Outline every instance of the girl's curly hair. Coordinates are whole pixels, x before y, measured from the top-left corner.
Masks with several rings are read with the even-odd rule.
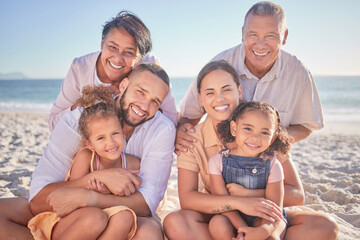
[[[107,118],[113,116],[120,118],[119,114],[115,108],[115,102],[113,98],[113,95],[110,90],[106,87],[99,85],[101,86],[85,86],[82,90],[82,96],[77,102],[83,109],[82,113],[79,120],[79,130],[83,138],[89,140],[89,134],[88,123],[94,119],[103,118]]]
[[[279,152],[285,154],[289,152],[291,144],[291,139],[286,132],[282,129],[279,114],[277,110],[269,104],[259,101],[254,101],[248,102],[242,101],[234,111],[230,119],[220,122],[217,126],[217,130],[219,135],[221,139],[224,143],[229,143],[235,141],[235,137],[231,134],[230,127],[230,122],[233,121],[235,122],[246,112],[254,110],[259,110],[263,113],[270,117],[274,117],[276,121],[276,132],[277,136],[275,140],[269,147],[266,151],[275,152],[273,151]]]

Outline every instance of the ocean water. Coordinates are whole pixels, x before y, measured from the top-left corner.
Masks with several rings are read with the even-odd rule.
[[[329,122],[338,121],[360,121],[360,76],[314,76],[315,80],[322,104],[325,121]],[[49,111],[60,90],[62,79],[39,80],[33,79],[31,80],[0,80],[0,110],[6,110]],[[171,81],[173,94],[175,98],[178,110],[180,100],[185,94],[188,87],[194,78],[172,78]]]

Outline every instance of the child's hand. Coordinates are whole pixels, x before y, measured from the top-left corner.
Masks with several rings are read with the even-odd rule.
[[[253,227],[249,227],[243,226],[245,227],[240,227],[238,228],[238,232],[239,234],[243,234],[246,235],[242,238],[239,239],[248,240],[262,240],[267,238],[268,237],[268,233],[263,229],[265,228]],[[237,238],[239,236],[238,234]]]
[[[246,197],[247,195],[246,193],[248,189],[239,184],[234,183],[230,183],[226,185],[226,187],[230,195],[237,196]]]
[[[238,232],[238,234],[236,238],[232,238],[232,240],[245,240],[245,233],[241,232]]]
[[[110,190],[107,187],[107,186],[98,180],[97,180],[94,178],[92,178],[92,179],[88,181],[88,185],[87,187],[89,190],[96,191],[100,193],[107,194],[111,194]]]

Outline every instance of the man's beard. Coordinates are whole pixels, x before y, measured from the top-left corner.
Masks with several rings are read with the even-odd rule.
[[[123,118],[124,123],[128,125],[129,126],[136,127],[140,125],[148,120],[149,120],[154,117],[153,115],[151,118],[145,118],[139,121],[140,122],[135,122],[135,123],[131,121],[129,116],[130,106],[126,109],[125,108],[125,98],[127,90],[126,88],[125,90],[121,97],[120,98],[120,115],[118,112],[118,116],[121,116],[122,120]],[[119,112],[119,109],[118,110]]]

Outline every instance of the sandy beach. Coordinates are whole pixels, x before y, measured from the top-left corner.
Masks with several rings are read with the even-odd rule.
[[[360,122],[333,123],[327,123],[325,128],[314,133],[308,138],[294,145],[292,150],[293,158],[298,169],[304,186],[306,197],[306,206],[314,210],[328,213],[336,219],[339,225],[339,240],[360,239]],[[27,197],[32,173],[48,141],[49,133],[46,113],[2,111],[0,115],[0,198],[20,196]],[[163,218],[170,212],[179,209],[179,202],[177,192],[177,172],[175,159],[169,183],[165,202],[158,214]]]

